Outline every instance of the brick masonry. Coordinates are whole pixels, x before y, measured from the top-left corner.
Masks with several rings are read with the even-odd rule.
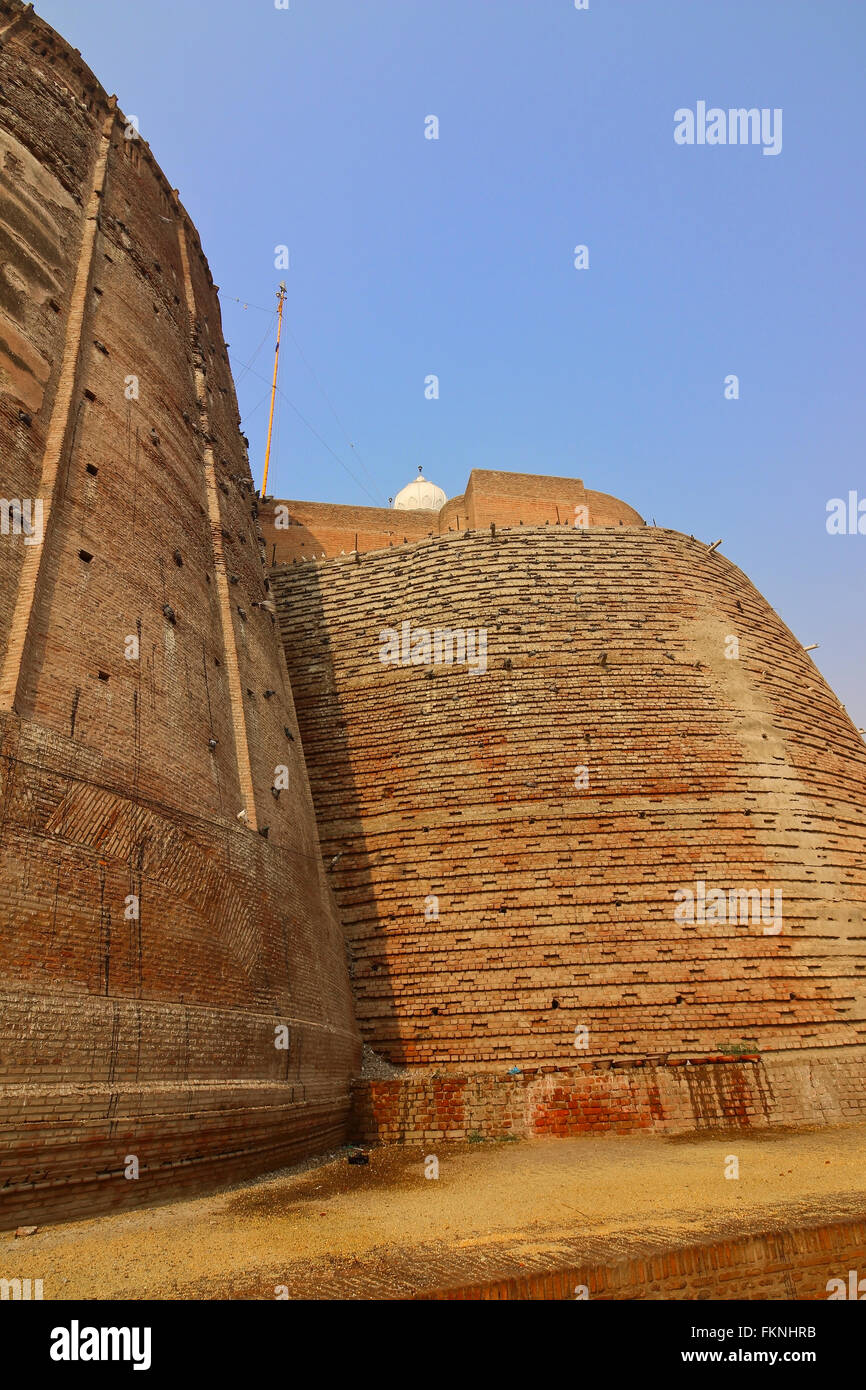
[[[0,1222],[36,1221],[140,1202],[272,1168],[343,1140],[360,1047],[353,1015],[343,935],[324,870],[292,698],[270,604],[256,504],[214,286],[194,226],[148,149],[75,52],[26,6],[0,0],[0,494],[43,502],[44,533],[0,539]],[[138,1180],[123,1177],[130,1154],[140,1163]],[[288,1031],[288,1051],[274,1046],[281,1025]],[[272,794],[278,766],[287,786]]]
[[[780,1057],[683,1061],[679,1066],[653,1063],[623,1067],[587,1062],[569,1069],[525,1069],[518,1075],[477,1072],[415,1075],[384,1080],[359,1080],[354,1086],[352,1131],[356,1141],[370,1143],[430,1143],[482,1138],[560,1137],[646,1130],[673,1133],[713,1130],[846,1124],[866,1121],[866,1091],[862,1085],[864,1054],[844,1052],[833,1057]]]
[[[790,632],[737,568],[690,537],[648,526],[629,505],[571,479],[473,470],[465,492],[434,513],[256,499],[213,284],[194,226],[149,150],[77,54],[19,0],[0,0],[0,493],[42,504],[42,532],[0,540],[0,1222],[38,1221],[135,1203],[249,1175],[341,1142],[350,1121],[365,1138],[556,1133],[663,1125],[836,1122],[860,1116],[866,958],[866,751],[846,714]],[[381,632],[405,624],[486,632],[486,671],[436,660],[382,664]],[[700,882],[709,890],[782,893],[783,926],[769,935],[755,919],[680,921],[673,895]],[[357,1085],[361,1036],[382,1058],[417,1074]],[[752,1046],[763,1060],[674,1065]],[[574,1067],[579,1034],[593,1063]]]
[[[462,1071],[573,1063],[580,1028],[591,1059],[706,1056],[731,1048],[767,1054],[863,1046],[866,957],[866,748],[843,708],[784,624],[736,566],[688,536],[645,526],[515,527],[438,536],[359,556],[277,566],[272,578],[325,856],[339,856],[331,876],[351,945],[357,1015],[365,1041],[392,1065]],[[382,664],[381,632],[412,626],[487,630],[487,672],[454,663]],[[782,893],[779,931],[741,912],[706,921],[677,920],[676,892],[709,890]],[[739,642],[739,659],[725,657],[732,634]]]
[[[862,1275],[866,1253],[866,1222],[851,1221],[716,1240],[600,1265],[581,1262],[549,1269],[549,1255],[534,1259],[529,1254],[523,1263],[542,1266],[511,1277],[439,1288],[415,1295],[421,1299],[468,1300],[668,1300],[755,1300],[792,1301],[826,1300],[840,1286],[829,1281],[842,1279],[847,1291],[851,1288],[850,1270]],[[808,1316],[801,1323],[787,1316],[786,1325],[804,1327],[804,1335],[779,1341],[779,1351],[807,1352],[816,1344],[808,1336]],[[708,1340],[689,1344],[701,1350],[722,1345]]]
[[[269,564],[281,564],[376,550],[429,537],[487,526],[560,525],[622,526],[643,525],[641,516],[623,501],[600,492],[585,489],[583,480],[473,469],[465,493],[452,498],[438,511],[359,507],[340,504],[264,499],[259,511]]]

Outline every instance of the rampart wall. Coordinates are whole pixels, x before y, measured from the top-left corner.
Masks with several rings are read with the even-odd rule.
[[[269,565],[383,549],[431,536],[490,526],[599,526],[644,525],[637,511],[618,499],[586,488],[579,479],[473,469],[465,492],[448,500],[440,511],[362,507],[316,502],[264,500],[259,511]]]
[[[576,1059],[705,1056],[731,1047],[763,1054],[863,1044],[866,958],[866,750],[849,718],[801,646],[737,566],[688,536],[645,527],[523,528],[440,536],[359,557],[277,567],[272,575],[325,855],[337,857],[332,878],[352,946],[356,1009],[365,1041],[392,1064],[453,1071],[570,1064]],[[486,664],[443,660],[401,644],[404,623],[410,635],[445,628],[486,633]],[[393,662],[382,642],[389,628],[399,637]]]
[[[31,504],[31,535],[10,524],[0,545],[0,1222],[75,1214],[259,1171],[340,1141],[358,1056],[342,933],[323,866],[289,684],[275,631],[252,484],[213,284],[195,229],[151,154],[81,60],[30,8],[0,0],[0,494]],[[279,766],[287,769],[279,798],[271,792]],[[130,1154],[140,1166],[137,1180],[124,1177]],[[281,1025],[290,1046],[275,1046]]]

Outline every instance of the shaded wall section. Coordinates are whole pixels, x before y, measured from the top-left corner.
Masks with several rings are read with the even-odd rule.
[[[270,604],[257,511],[213,284],[195,229],[148,149],[73,51],[29,10],[0,0],[0,493],[21,503],[35,524],[7,527],[0,544],[0,1221],[77,1214],[264,1170],[342,1139],[359,1051],[340,924],[322,861],[291,693]],[[140,1176],[123,1176],[133,1155]]]

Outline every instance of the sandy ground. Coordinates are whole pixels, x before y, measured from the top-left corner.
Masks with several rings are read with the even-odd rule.
[[[0,1233],[0,1275],[44,1279],[44,1299],[275,1298],[278,1285],[295,1297],[377,1298],[499,1277],[542,1258],[550,1269],[581,1255],[596,1262],[631,1252],[687,1244],[714,1237],[859,1217],[866,1215],[866,1126],[826,1131],[701,1137],[615,1136],[437,1147],[439,1178],[426,1178],[424,1149],[373,1149],[368,1166],[348,1165],[347,1152],[209,1197],[42,1229],[29,1238]],[[739,1158],[739,1179],[724,1178],[729,1154]]]

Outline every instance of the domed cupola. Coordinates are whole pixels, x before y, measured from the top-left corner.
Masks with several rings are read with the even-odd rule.
[[[443,490],[433,483],[423,478],[419,465],[419,476],[399,491],[394,500],[393,504],[394,510],[428,510],[439,511],[448,499]]]

